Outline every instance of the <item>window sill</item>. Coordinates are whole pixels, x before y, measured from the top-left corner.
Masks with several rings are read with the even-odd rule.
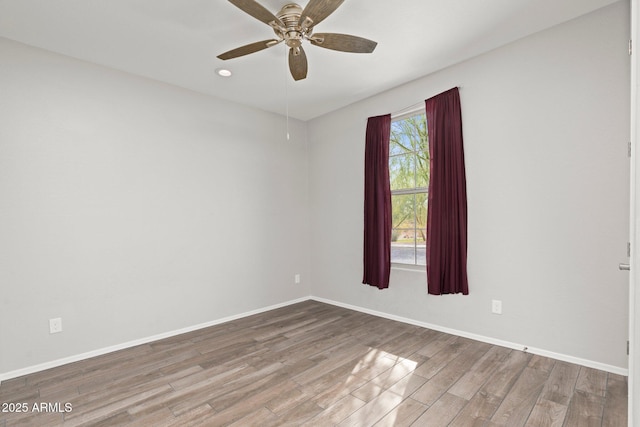
[[[392,263],[391,265],[391,269],[393,270],[404,271],[420,273],[425,273],[426,275],[426,266],[422,265],[416,265],[404,264]]]

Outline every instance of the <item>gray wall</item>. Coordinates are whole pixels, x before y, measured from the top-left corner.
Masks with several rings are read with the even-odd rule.
[[[192,92],[0,39],[0,272],[0,374],[266,307],[308,295],[303,285],[294,285],[294,273],[308,277],[308,218],[306,125],[291,119],[291,141],[286,141],[285,118],[235,105]],[[61,316],[64,332],[50,336],[47,319]]]
[[[626,260],[626,243],[628,239],[629,165],[625,152],[629,138],[629,59],[627,48],[629,29],[629,2],[624,1],[577,19],[309,122],[311,219],[312,293],[318,297],[437,326],[601,364],[623,371],[627,367],[628,295],[627,274],[617,271],[617,264]],[[465,142],[469,219],[469,296],[428,296],[424,271],[392,270],[390,288],[382,291],[362,284],[362,229],[364,137],[367,117],[399,111],[454,86],[460,87]],[[491,315],[491,299],[503,300],[503,316]]]

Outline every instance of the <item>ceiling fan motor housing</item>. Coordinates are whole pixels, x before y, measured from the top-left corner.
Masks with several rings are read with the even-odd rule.
[[[294,48],[300,47],[305,36],[309,34],[310,28],[304,29],[304,30],[299,26],[300,17],[303,11],[302,7],[295,3],[291,3],[286,5],[277,13],[276,17],[284,24],[284,28],[279,28],[274,25],[274,31],[278,37],[284,39],[287,46]]]
[[[298,23],[303,10],[299,4],[291,3],[286,5],[278,12],[276,16],[282,21],[287,29],[295,28],[299,28]]]

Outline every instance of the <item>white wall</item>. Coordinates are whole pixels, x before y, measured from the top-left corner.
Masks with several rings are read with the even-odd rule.
[[[629,138],[629,59],[627,49],[629,30],[629,3],[625,0],[606,8],[309,122],[311,219],[312,293],[319,297],[446,328],[526,346],[590,362],[623,372],[627,367],[628,295],[627,274],[618,271],[617,264],[627,260],[629,171],[626,149]],[[427,296],[425,273],[393,269],[388,291],[362,285],[363,164],[366,118],[395,112],[457,85],[460,89],[465,143],[469,217],[469,296]],[[503,300],[503,316],[490,314],[490,299]]]
[[[628,1],[612,6],[304,124],[292,119],[291,141],[286,141],[281,117],[0,39],[0,276],[0,377],[32,366],[220,319],[310,295],[481,336],[517,343],[619,369],[627,367],[627,276],[616,269],[626,258],[628,219],[629,60],[626,49],[629,27]],[[364,133],[367,117],[400,110],[456,85],[461,88],[469,199],[469,296],[427,296],[424,273],[394,269],[389,290],[381,291],[362,284],[362,208]],[[48,318],[63,317],[63,333],[48,334]],[[490,299],[502,299],[504,315],[490,315]],[[302,274],[304,285],[293,285],[294,273]]]
[[[308,288],[292,283],[295,272],[308,277],[308,236],[307,140],[305,124],[291,119],[291,141],[286,141],[284,118],[18,44],[0,38],[0,305],[0,377],[5,373],[250,311],[308,295]],[[49,335],[48,319],[61,316],[64,330],[61,334]],[[212,71],[212,84],[225,84],[215,79]]]

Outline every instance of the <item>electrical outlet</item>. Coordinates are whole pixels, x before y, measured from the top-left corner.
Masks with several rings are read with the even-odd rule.
[[[300,274],[295,274],[294,279],[295,284],[300,284],[301,282],[301,278]]]
[[[502,301],[500,300],[492,300],[492,313],[495,314],[502,314]]]
[[[55,318],[49,320],[50,334],[58,333],[62,331],[62,323],[61,318]]]

